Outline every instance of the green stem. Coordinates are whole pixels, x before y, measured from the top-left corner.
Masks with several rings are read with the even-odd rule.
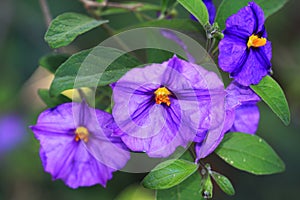
[[[188,149],[194,160],[198,159],[197,158],[196,154],[194,150],[194,144],[192,144]]]
[[[207,37],[206,44],[206,51],[208,52],[210,48],[211,44],[211,39],[208,39]]]
[[[217,52],[219,50],[217,45],[214,50],[213,50],[211,54],[214,56]]]
[[[213,38],[208,51],[209,55],[211,53],[215,45],[216,41],[216,40],[217,39]]]

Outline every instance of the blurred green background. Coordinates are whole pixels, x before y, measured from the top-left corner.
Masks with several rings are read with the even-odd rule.
[[[296,0],[290,0],[283,9],[269,18],[266,23],[269,39],[273,45],[273,65],[274,77],[281,85],[286,93],[289,102],[292,115],[292,124],[286,128],[277,117],[262,103],[260,104],[261,118],[258,134],[265,139],[278,153],[286,163],[286,171],[281,174],[269,176],[255,176],[236,170],[224,163],[214,155],[210,156],[207,160],[212,160],[212,167],[231,179],[236,189],[236,195],[232,197],[227,197],[216,186],[214,199],[250,200],[268,200],[299,199],[300,179],[300,85],[299,81],[300,69],[300,17],[299,12],[300,2]],[[17,115],[22,117],[27,125],[35,123],[36,115],[46,107],[38,99],[36,95],[36,88],[47,87],[49,83],[49,74],[41,69],[37,71],[39,58],[52,51],[42,39],[46,30],[45,22],[38,0],[0,0],[0,72],[1,76],[0,83],[0,116],[11,115]],[[99,186],[74,190],[68,188],[60,181],[51,182],[51,176],[44,172],[38,154],[38,145],[29,129],[25,129],[21,137],[23,141],[18,144],[17,148],[11,149],[0,155],[0,200],[62,200],[69,199],[76,200],[85,199],[110,200],[114,199],[121,200],[141,200],[154,199],[153,192],[140,187],[139,183],[145,174],[130,174],[122,172],[115,173],[113,179],[108,184],[106,189]],[[70,53],[83,49],[89,48],[102,41],[107,35],[100,27],[80,37],[69,47],[63,50]],[[56,16],[64,12],[71,11],[84,13],[86,12],[79,1],[73,0],[62,0],[58,1],[50,0],[48,2],[52,16]],[[128,26],[137,22],[133,14],[109,16],[112,27]],[[188,17],[187,13],[179,7],[179,17]],[[159,4],[159,0],[154,0],[150,2]]]

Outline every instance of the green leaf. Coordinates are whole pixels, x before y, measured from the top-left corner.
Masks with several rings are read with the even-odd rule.
[[[150,189],[167,189],[179,184],[180,183],[190,176],[198,169],[198,165],[195,164],[191,162],[185,160],[175,159],[171,159],[173,160],[168,160],[162,163],[157,166],[146,176],[142,182],[143,186]]]
[[[127,54],[124,54],[124,52],[111,48],[98,46],[93,49],[85,50],[73,55],[65,62],[59,67],[55,74],[55,77],[51,85],[50,90],[50,95],[59,95],[63,91],[70,89],[84,87],[90,87],[103,86],[115,82],[129,70],[142,64],[138,60]]]
[[[258,85],[253,85],[249,86],[255,91],[255,93],[259,95],[263,100],[272,110],[283,122],[285,125],[289,125],[290,121],[290,112],[287,100],[286,99],[285,95],[279,84],[271,77],[269,76],[265,76]]]
[[[231,165],[241,170],[249,172],[253,174],[260,175],[272,174],[281,172],[285,170],[285,166],[283,162],[273,149],[262,139],[255,135],[250,135],[250,134],[234,132],[235,133],[227,133],[219,146],[215,151],[221,158]]]
[[[200,184],[201,182],[201,177],[199,173],[195,173],[189,177],[181,183],[169,189],[161,190],[157,190],[156,195],[156,200],[190,200],[194,199],[201,200],[205,200],[202,196],[202,189]]]
[[[147,50],[147,62],[150,63],[161,63],[173,57],[174,53],[159,49],[154,49],[150,48],[148,49]]]
[[[65,13],[61,15],[60,15],[53,20],[50,25],[48,30],[45,35],[45,39],[49,44],[51,48],[57,48],[68,45],[69,44],[78,36],[86,32],[103,24],[109,22],[106,20],[96,20],[87,16],[81,14],[75,13]]]
[[[62,92],[68,89],[73,89],[76,77],[81,66],[84,61],[87,57],[92,51],[92,49],[88,49],[90,50],[85,50],[80,52],[73,55],[65,62],[58,68],[55,74],[55,77],[50,87],[50,94],[54,96],[58,95]]]
[[[181,5],[197,18],[197,19],[203,27],[207,24],[209,24],[209,17],[207,9],[205,5],[202,0],[177,0]]]
[[[39,61],[39,65],[44,68],[51,72],[51,73],[55,73],[55,72],[59,66],[69,58],[69,55],[65,54],[62,54],[52,53],[47,55],[46,55],[42,57]]]
[[[211,171],[211,175],[214,180],[221,189],[221,190],[225,192],[226,194],[231,196],[235,194],[235,191],[233,186],[228,178],[226,177],[225,176],[213,171]]]
[[[165,199],[172,200],[189,200],[194,199],[205,200],[202,196],[201,180],[202,178],[200,174],[201,173],[194,173],[189,177],[181,183],[169,189],[159,190],[157,190],[156,195],[156,200],[167,200]],[[193,162],[194,160],[189,151],[187,151],[179,158],[189,161]]]
[[[98,87],[95,92],[95,107],[102,110],[110,109],[111,103],[112,90],[110,86],[101,86],[103,87]]]
[[[47,106],[47,107],[51,108],[56,106],[67,102],[71,102],[72,100],[65,96],[61,94],[55,97],[51,96],[50,97],[49,90],[45,89],[39,89],[38,92],[38,94],[43,101]]]
[[[221,30],[225,28],[225,22],[227,18],[233,14],[237,13],[241,8],[247,6],[249,1],[250,2],[254,0],[223,0],[218,9],[216,16],[216,20],[215,20],[218,24],[220,26]],[[255,0],[255,1],[264,11],[265,18],[269,17],[271,15],[281,9],[288,0],[271,0],[273,1],[267,0]]]

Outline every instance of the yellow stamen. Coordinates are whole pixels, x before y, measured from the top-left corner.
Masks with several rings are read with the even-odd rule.
[[[168,106],[170,106],[171,102],[170,101],[169,96],[173,94],[165,87],[160,87],[162,88],[158,88],[154,93],[156,95],[155,98],[156,104],[159,104],[164,103]]]
[[[84,142],[88,142],[88,138],[89,134],[88,129],[82,126],[81,126],[77,128],[75,132],[75,141],[78,142],[79,140],[83,140]]]
[[[260,47],[265,45],[267,41],[266,38],[261,37],[257,37],[259,36],[253,34],[253,35],[250,36],[248,40],[248,43],[247,44],[248,48],[253,47]]]

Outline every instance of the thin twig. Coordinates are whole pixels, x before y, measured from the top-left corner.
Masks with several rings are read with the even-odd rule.
[[[105,1],[101,3],[89,0],[80,0],[80,2],[82,2],[87,9],[91,8],[92,7],[98,8],[99,7],[104,7],[121,8],[126,9],[132,11],[136,10],[138,8],[143,6],[143,4],[141,3],[131,4],[124,4],[113,2],[111,2]]]
[[[49,7],[47,3],[47,0],[39,0],[39,1],[42,11],[45,21],[46,26],[47,28],[49,27],[52,20],[52,15],[51,15]],[[54,48],[54,52],[64,53],[62,52],[64,52],[64,48],[62,46],[61,48],[55,49]]]
[[[110,6],[112,7],[118,5],[118,6],[120,5],[122,6],[118,8],[131,9],[129,10],[133,11],[132,8],[134,7],[123,7],[122,8],[123,4],[113,3],[109,3],[107,0],[101,3],[89,0],[78,0],[83,3],[85,8],[95,19],[100,20],[101,20],[101,16],[98,15],[94,13],[92,8],[105,6],[109,7]],[[108,35],[113,36],[112,38],[120,45],[120,48],[126,52],[130,52],[130,53],[137,58],[139,57],[135,55],[135,54],[122,40],[118,35],[114,35],[116,34],[116,31],[107,24],[103,24],[102,26],[105,31],[106,31]],[[141,4],[142,6],[144,5],[142,4]],[[135,5],[137,5],[136,3]]]
[[[52,20],[52,18],[48,5],[46,0],[39,0],[40,5],[45,19],[46,26],[48,27],[50,24]]]
[[[103,24],[102,26],[108,34],[110,36],[114,36],[115,34],[115,30],[112,28],[107,24]]]

